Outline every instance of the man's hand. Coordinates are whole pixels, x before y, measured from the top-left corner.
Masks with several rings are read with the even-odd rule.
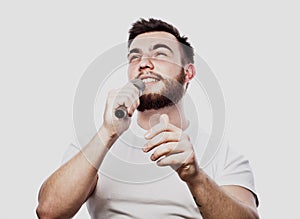
[[[131,121],[131,117],[136,109],[140,104],[139,100],[140,90],[131,83],[127,83],[125,86],[120,89],[115,89],[110,91],[107,98],[103,121],[104,121],[103,125],[108,132],[109,132],[111,136],[118,136],[128,129]],[[127,109],[128,116],[120,119],[115,116],[115,111],[120,107]]]
[[[157,165],[162,166],[170,166],[177,171],[181,179],[185,181],[192,180],[193,176],[197,176],[196,175],[199,169],[195,156],[193,147],[190,141],[189,136],[183,133],[181,129],[169,123],[169,119],[167,115],[164,114],[160,116],[160,122],[154,126],[145,134],[145,139],[149,140],[144,147],[143,151],[148,152],[155,148],[151,157],[151,161],[157,161]]]

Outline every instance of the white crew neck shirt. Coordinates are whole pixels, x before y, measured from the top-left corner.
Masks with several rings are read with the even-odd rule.
[[[169,167],[159,167],[150,158],[153,151],[146,153],[142,151],[142,148],[147,141],[143,138],[146,131],[137,125],[136,120],[133,120],[130,127],[115,143],[107,154],[98,172],[99,176],[98,182],[94,192],[87,201],[87,207],[92,219],[98,219],[107,218],[111,219],[120,218],[146,218],[202,218],[198,208],[185,182],[180,179],[176,171]],[[222,141],[219,146],[207,147],[210,137],[207,133],[200,131],[196,124],[191,121],[189,126],[184,132],[189,135],[195,151],[196,157],[200,167],[219,185],[239,185],[249,190],[255,195],[254,178],[248,160],[243,156],[237,153],[230,147],[227,141]],[[80,147],[72,143],[65,154],[63,161],[65,162],[75,155],[79,151]],[[201,157],[203,154],[211,156],[209,159]],[[209,161],[205,163],[200,162],[204,160]]]

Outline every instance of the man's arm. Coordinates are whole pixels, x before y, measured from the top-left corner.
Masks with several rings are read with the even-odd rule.
[[[198,165],[194,151],[193,146],[190,141],[189,136],[183,133],[181,129],[169,123],[168,115],[161,115],[160,119],[160,123],[151,128],[145,136],[148,141],[144,148],[144,152],[148,152],[152,151],[151,160],[156,161],[159,166],[171,166],[178,174],[181,179],[186,182],[204,219],[222,219],[226,218],[235,219],[259,219],[255,203],[255,199],[252,193],[246,189],[238,186],[225,186],[221,187],[216,184]]]
[[[116,118],[114,113],[117,108],[125,103],[128,111],[128,115],[131,116],[139,104],[139,99],[140,91],[131,83],[129,83],[121,89],[116,89],[109,92],[106,102],[105,110],[103,118],[104,120],[102,125],[98,132],[88,144],[72,159],[62,166],[49,177],[42,186],[39,193],[39,203],[36,211],[38,216],[41,218],[69,218],[73,217],[94,190],[97,183],[97,172],[106,154],[113,144],[122,133],[127,130],[131,122],[131,118],[127,117],[123,119]]]
[[[255,199],[252,193],[248,190],[242,187],[238,186],[219,186],[211,179],[200,169],[197,174],[196,174],[188,180],[186,182],[189,188],[202,215],[206,219],[221,219],[225,218],[238,219],[255,219],[259,218],[256,207]]]
[[[43,184],[40,190],[38,199],[39,203],[36,211],[39,218],[70,218],[74,216],[83,204],[92,193],[96,187],[98,175],[97,176],[97,171],[106,153],[115,140],[115,138],[109,135],[103,126],[87,146],[86,146],[75,156],[52,174]]]

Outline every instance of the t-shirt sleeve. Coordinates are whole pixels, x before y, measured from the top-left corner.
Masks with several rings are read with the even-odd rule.
[[[245,188],[252,192],[255,197],[257,207],[259,203],[255,188],[254,178],[252,170],[249,162],[244,155],[240,154],[237,150],[229,145],[227,140],[221,147],[217,154],[215,158],[217,163],[216,170],[216,177],[215,179],[218,185],[237,185]]]

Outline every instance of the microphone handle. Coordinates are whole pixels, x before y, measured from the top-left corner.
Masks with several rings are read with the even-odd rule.
[[[125,106],[121,106],[117,108],[115,112],[115,116],[120,119],[127,117],[127,110]]]

